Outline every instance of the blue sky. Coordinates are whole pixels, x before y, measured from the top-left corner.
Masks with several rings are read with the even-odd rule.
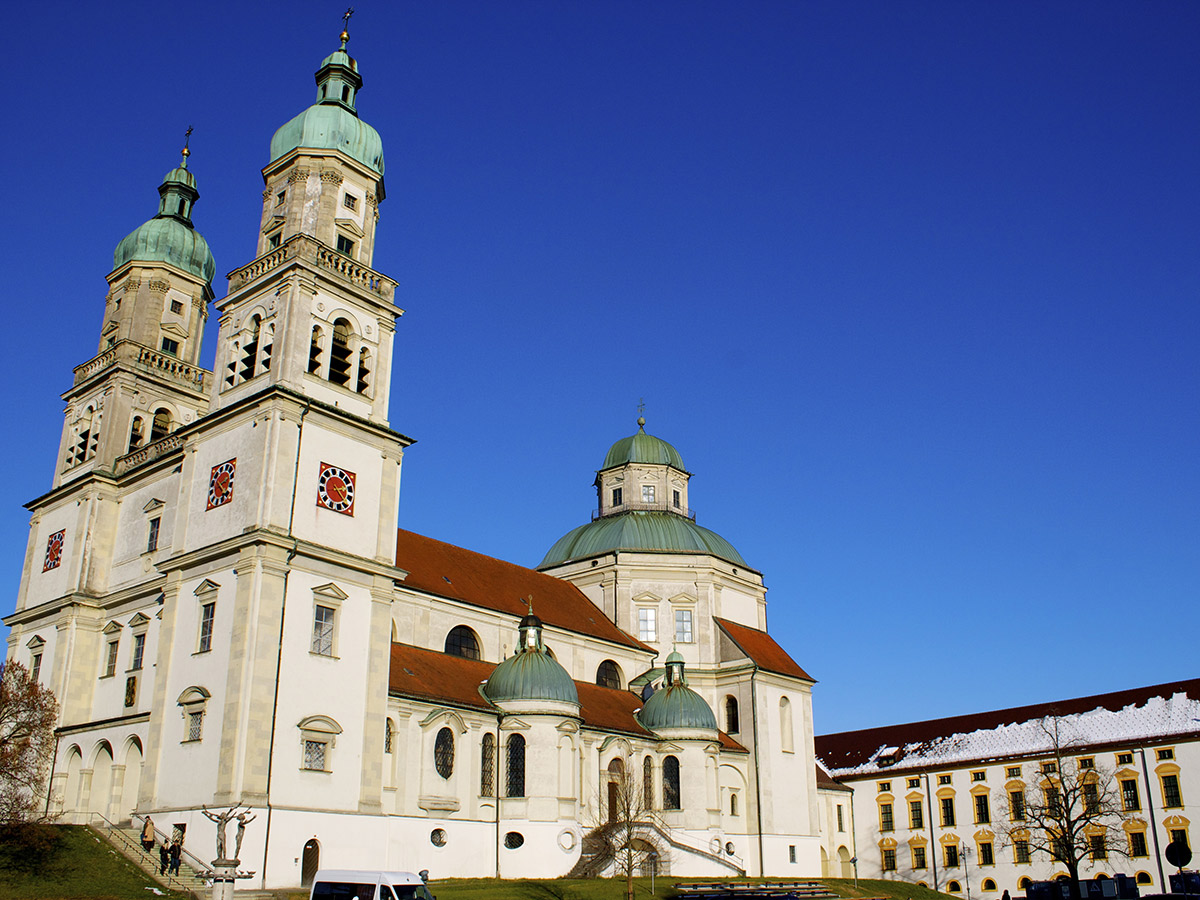
[[[593,476],[611,442],[632,432],[642,397],[650,432],[676,444],[690,470],[698,521],[726,536],[767,579],[771,632],[816,679],[815,729],[826,732],[1060,698],[1196,676],[1191,638],[1200,623],[1200,423],[1197,419],[1200,167],[1200,6],[1194,3],[640,2],[358,3],[350,45],[365,80],[358,111],[383,135],[388,175],[374,266],[400,282],[391,425],[418,440],[405,459],[401,526],[529,566],[594,507]],[[112,248],[157,209],[156,188],[193,124],[191,167],[202,193],[194,215],[224,274],[252,259],[270,134],[314,99],[312,72],[337,45],[341,4],[103,4],[47,3],[23,10],[10,56],[2,281],[10,327],[0,373],[9,386],[0,456],[13,488],[0,518],[5,612],[12,611],[29,524],[22,503],[48,490],[72,368],[96,352]],[[202,362],[212,365],[214,315]]]

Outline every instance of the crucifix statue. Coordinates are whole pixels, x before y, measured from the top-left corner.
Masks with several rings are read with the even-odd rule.
[[[217,827],[216,854],[218,860],[226,860],[226,828],[229,822],[233,818],[238,807],[232,807],[218,814],[204,806],[202,810],[204,815],[215,823]]]

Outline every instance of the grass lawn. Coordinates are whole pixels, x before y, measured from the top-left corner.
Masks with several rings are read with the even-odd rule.
[[[163,896],[183,900],[187,895],[162,889],[106,842],[82,826],[56,826],[62,839],[59,845],[36,873],[0,867],[0,900],[124,900],[152,900],[157,896],[146,888],[153,887],[163,890]]]

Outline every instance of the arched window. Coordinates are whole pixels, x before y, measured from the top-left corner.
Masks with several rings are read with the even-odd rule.
[[[731,735],[739,733],[740,728],[738,702],[735,697],[728,695],[725,701],[725,731]]]
[[[140,416],[134,416],[132,421],[128,447],[128,452],[132,453],[143,445],[144,433],[144,419]]]
[[[384,748],[385,753],[390,754],[393,752],[394,733],[394,728],[391,718],[386,718],[385,723]]]
[[[351,378],[352,358],[352,352],[350,346],[351,327],[349,321],[344,318],[339,318],[333,324],[332,339],[330,351],[329,381],[342,386],[348,386]]]
[[[256,373],[256,366],[261,327],[261,317],[255,314],[251,319],[247,331],[248,335],[241,348],[241,364],[239,375],[241,382],[253,378]]]
[[[495,737],[490,733],[485,733],[482,738],[481,745],[481,770],[480,793],[481,797],[493,797],[495,793]]]
[[[446,638],[444,648],[444,652],[451,655],[476,660],[481,659],[479,641],[473,630],[466,626],[460,625],[451,629]]]
[[[785,752],[794,752],[794,742],[791,703],[787,697],[781,697],[779,705],[779,714],[781,738],[780,743],[781,749]]]
[[[356,388],[356,392],[362,394],[366,394],[369,387],[369,375],[371,374],[370,363],[370,355],[367,348],[361,348],[359,352],[358,361],[358,370]]]
[[[663,810],[681,810],[680,799],[680,765],[677,757],[670,755],[663,760]]]
[[[262,371],[266,371],[270,368],[275,326],[272,322],[267,328],[261,339],[262,345],[259,354],[259,366]]]
[[[597,670],[596,677],[596,685],[620,690],[621,686],[621,678],[620,671],[616,663],[611,660],[604,660],[600,664]]]
[[[322,329],[318,326],[313,326],[310,344],[309,360],[307,370],[309,374],[319,375],[323,364],[322,356],[323,348],[322,344],[323,338]]]
[[[1152,884],[1152,879],[1148,872],[1142,871],[1138,871],[1135,877],[1136,884]]]
[[[952,893],[956,893],[961,892],[961,887],[960,883],[956,880],[951,880],[947,886],[947,890]]]
[[[520,734],[514,733],[508,738],[507,747],[507,774],[506,797],[525,797],[525,769],[526,743],[524,737]]]
[[[996,883],[992,878],[988,878],[983,880],[982,886],[983,891],[996,891]]]
[[[155,411],[152,422],[150,441],[152,443],[165,437],[172,431],[172,418],[168,409],[161,408]]]
[[[75,445],[69,456],[70,465],[80,463],[90,458],[95,452],[99,431],[99,417],[94,411],[92,407],[88,406],[78,420]]]
[[[444,726],[437,734],[434,747],[434,759],[436,771],[444,779],[449,779],[453,772],[454,764],[454,738],[452,730]]]
[[[654,801],[654,790],[653,767],[652,761],[650,756],[645,756],[643,763],[643,783],[642,787],[643,795],[642,801],[644,809],[650,810],[655,808]]]
[[[738,794],[730,792],[730,816],[738,816]]]

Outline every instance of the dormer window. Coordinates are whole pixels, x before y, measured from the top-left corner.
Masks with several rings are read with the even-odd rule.
[[[348,193],[343,196],[343,203],[344,207],[350,210],[355,210],[357,207],[357,197]]]
[[[612,504],[614,507],[622,505],[623,500],[623,488],[616,488],[612,490]]]
[[[655,485],[642,485],[642,501],[645,503],[651,503],[655,502]]]
[[[282,232],[279,230],[268,236],[268,249],[277,249],[281,244],[281,238]]]
[[[337,235],[336,247],[337,251],[348,256],[353,256],[355,246],[355,242],[342,235]]]
[[[676,490],[672,490],[672,503],[673,507],[677,509],[681,508],[681,498],[680,491]]]

